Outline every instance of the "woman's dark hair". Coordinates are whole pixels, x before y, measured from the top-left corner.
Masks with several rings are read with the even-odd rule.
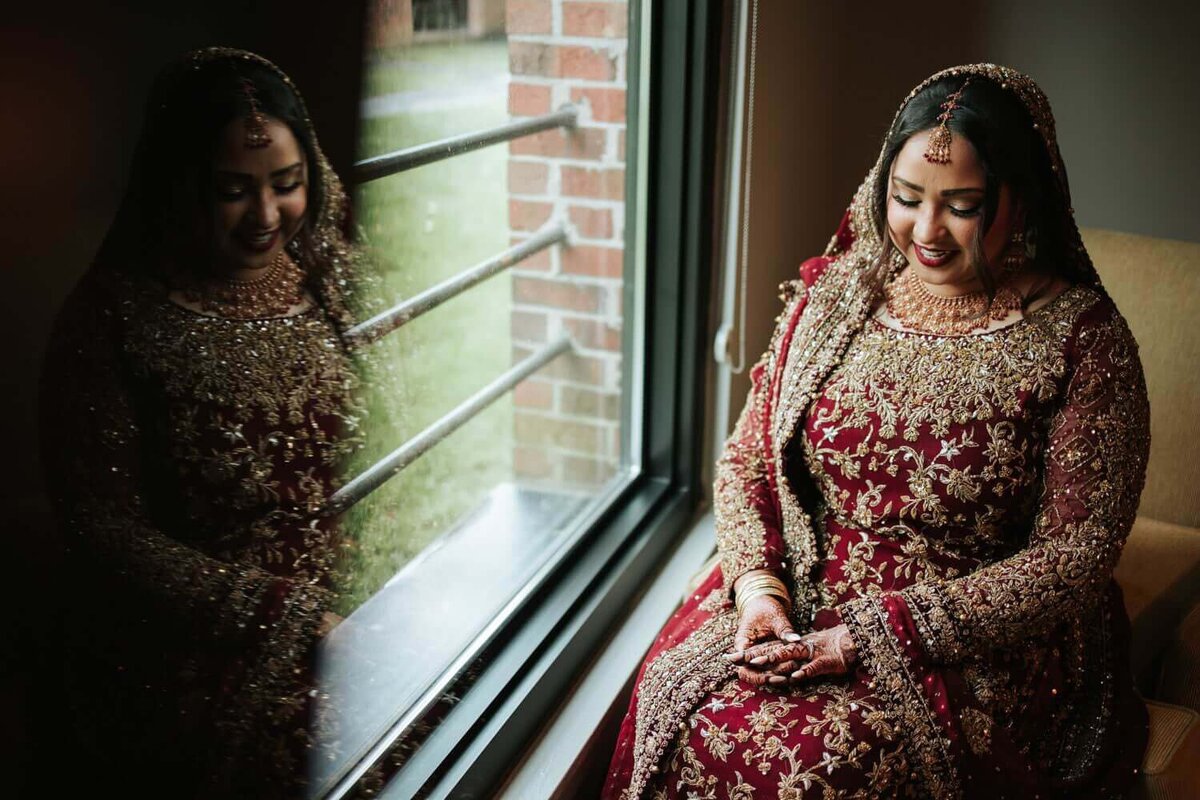
[[[96,260],[108,266],[160,275],[167,264],[186,270],[203,269],[209,262],[201,223],[215,198],[212,164],[221,132],[230,121],[247,115],[251,109],[242,81],[252,81],[260,111],[288,126],[305,154],[307,178],[307,209],[305,221],[290,247],[313,279],[320,260],[313,258],[312,226],[327,197],[317,150],[303,102],[281,76],[266,65],[245,59],[224,58],[206,61],[185,60],[167,67],[156,79],[147,104],[142,132],[135,152],[126,194],[117,218]]]
[[[1064,224],[1070,215],[1055,181],[1047,148],[1023,103],[1010,91],[981,76],[971,76],[948,125],[953,133],[965,137],[972,145],[984,169],[986,177],[982,222],[969,252],[978,277],[990,297],[996,290],[994,275],[984,253],[983,239],[996,217],[1001,185],[1007,184],[1014,199],[1024,211],[1024,236],[1037,249],[1031,262],[1034,269],[1047,276],[1058,276],[1072,282],[1081,282],[1086,276],[1075,275]],[[936,127],[943,102],[966,82],[965,76],[952,76],[933,82],[907,103],[887,134],[875,188],[874,224],[884,248],[870,275],[878,289],[882,287],[892,246],[886,223],[892,164],[911,135]]]

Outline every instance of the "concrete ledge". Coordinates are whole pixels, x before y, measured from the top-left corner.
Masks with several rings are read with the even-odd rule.
[[[615,742],[616,732],[626,709],[634,678],[645,653],[664,623],[679,606],[685,587],[713,551],[715,540],[712,512],[708,512],[692,527],[651,585],[631,609],[628,616],[579,681],[557,715],[548,721],[539,738],[531,743],[525,758],[496,796],[505,800],[536,800],[554,798],[577,800],[598,795]]]

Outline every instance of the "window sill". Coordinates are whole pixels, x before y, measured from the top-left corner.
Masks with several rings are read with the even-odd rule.
[[[425,549],[356,610],[325,640],[320,649],[320,680],[323,712],[339,735],[333,740],[320,743],[311,778],[317,796],[325,796],[349,775],[361,773],[363,761],[375,761],[381,751],[379,742],[396,738],[391,734],[408,714],[423,713],[431,697],[436,698],[474,652],[495,634],[495,628],[509,617],[539,573],[552,566],[579,537],[578,526],[628,484],[632,477],[622,473],[595,496],[537,491],[503,483],[490,493],[484,503]]]
[[[707,513],[682,537],[680,543],[616,631],[564,701],[559,712],[549,720],[497,797],[503,800],[528,800],[532,798],[568,798],[592,796],[600,789],[593,782],[605,773],[614,743],[613,737],[626,709],[632,683],[646,651],[664,623],[678,607],[687,583],[713,552],[714,533],[712,512]]]

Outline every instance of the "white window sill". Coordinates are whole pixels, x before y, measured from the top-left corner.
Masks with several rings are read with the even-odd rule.
[[[530,744],[525,756],[497,796],[503,800],[538,800],[542,798],[576,798],[594,796],[600,787],[595,785],[597,769],[606,770],[613,746],[614,720],[619,722],[626,709],[632,682],[646,651],[665,622],[678,607],[688,583],[713,552],[715,538],[712,515],[710,511],[695,523],[629,614],[563,703],[559,712],[546,723],[539,738]]]

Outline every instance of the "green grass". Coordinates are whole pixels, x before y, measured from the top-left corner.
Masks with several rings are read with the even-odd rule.
[[[509,244],[506,179],[507,148],[495,146],[369,183],[358,191],[358,216],[384,280],[387,297],[409,297],[505,249]],[[498,483],[512,478],[512,400],[509,394],[422,457],[347,514],[346,524],[356,544],[349,561],[342,605],[348,612],[378,590],[397,570],[471,509]],[[400,329],[376,346],[391,365],[396,380],[378,383],[369,391],[368,452],[354,471],[406,441],[508,368],[511,362],[510,323],[511,281],[501,274]],[[414,46],[386,53],[369,64],[365,96],[426,90],[452,90],[483,77],[507,72],[507,45],[492,41]],[[360,153],[364,157],[501,123],[507,119],[507,98],[501,88],[477,104],[437,111],[421,111],[365,120]]]

